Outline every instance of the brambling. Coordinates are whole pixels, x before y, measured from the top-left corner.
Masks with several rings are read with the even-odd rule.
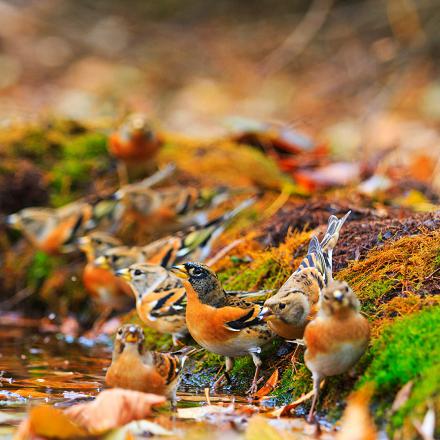
[[[79,238],[78,243],[81,250],[86,254],[87,262],[84,268],[82,277],[84,286],[91,295],[94,302],[98,304],[103,311],[101,321],[109,315],[112,310],[122,310],[130,304],[131,290],[127,283],[114,275],[110,270],[100,267],[95,263],[96,259],[102,255],[107,251],[121,244],[119,240],[108,234],[96,231],[88,235]]]
[[[312,237],[306,257],[302,261],[298,268],[289,278],[278,291],[277,293],[265,301],[264,306],[268,308],[271,314],[267,316],[267,322],[269,327],[278,335],[288,340],[295,340],[303,337],[305,327],[311,318],[315,314],[320,292],[326,285],[328,280],[327,275],[329,268],[321,248],[319,241],[316,237]]]
[[[351,213],[351,209],[340,219],[333,215],[329,216],[327,230],[320,244],[324,254],[329,264],[330,270],[330,276],[332,273],[332,260],[333,250],[338,242],[340,231],[345,222]]]
[[[306,325],[316,314],[320,291],[332,280],[332,252],[337,242],[341,228],[350,213],[349,211],[343,218],[339,219],[335,216],[330,216],[327,230],[320,244],[315,236],[311,240],[307,254],[297,269],[276,293],[263,304],[271,311],[272,315],[267,318],[269,327],[278,335],[288,340],[302,339]]]
[[[342,374],[351,368],[359,359],[365,351],[368,345],[370,334],[369,322],[360,313],[360,305],[359,301],[354,293],[345,281],[335,281],[321,291],[319,306],[319,311],[317,317],[309,323],[305,330],[304,337],[306,348],[304,359],[307,367],[312,372],[314,396],[308,419],[309,423],[313,420],[314,412],[318,398],[320,381],[325,377]]]
[[[264,321],[265,309],[259,304],[226,294],[216,274],[208,267],[202,264],[193,262],[188,262],[178,266],[173,266],[172,271],[176,276],[182,279],[187,293],[186,321],[189,332],[196,342],[207,350],[226,357],[226,370],[223,376],[214,384],[214,389],[224,376],[229,380],[229,372],[233,366],[233,358],[242,356],[251,355],[256,368],[255,373],[249,393],[254,394],[257,388],[257,381],[262,363],[260,357],[261,347],[271,341],[274,335]]]
[[[211,251],[212,245],[214,241],[224,230],[232,219],[236,217],[239,213],[255,202],[255,198],[251,198],[246,200],[230,211],[200,226],[195,226],[187,230],[176,233],[157,240],[145,246],[140,246],[128,247],[124,246],[115,248],[105,252],[96,262],[99,266],[106,268],[111,268],[115,271],[131,265],[131,264],[147,262],[169,268],[174,264],[194,258],[203,261],[207,258]]]
[[[59,252],[68,252],[74,249],[73,242],[78,235],[84,233],[86,224],[93,217],[93,209],[91,205],[82,201],[78,201],[57,209],[45,207],[26,208],[18,212],[7,217],[7,223],[12,227],[21,231],[27,240],[35,247],[49,254],[55,254]]]
[[[127,324],[122,326],[117,330],[111,364],[107,371],[105,378],[105,382],[108,386],[124,388],[148,393],[152,393],[166,396],[174,402],[176,398],[176,389],[178,385],[182,369],[186,358],[185,356],[169,353],[161,353],[146,350],[144,343],[144,334],[142,328],[133,324]]]
[[[150,123],[144,115],[140,114],[133,114],[127,118],[125,122],[109,137],[108,146],[109,152],[120,161],[124,164],[118,167],[119,174],[121,182],[128,182],[126,165],[134,165],[146,162],[153,159],[163,144],[163,138],[154,131]]]
[[[131,210],[141,215],[149,220],[156,218],[161,221],[184,220],[189,222],[191,218],[204,209],[217,206],[228,198],[228,192],[225,187],[209,188],[201,188],[176,186],[154,189],[138,185],[115,192],[114,197],[122,202],[125,206],[127,210]]]
[[[143,263],[141,264],[134,264],[130,267],[118,270],[115,274],[127,282],[131,287],[136,299],[136,309],[139,317],[147,325],[160,333],[171,334],[173,338],[173,344],[177,345],[179,339],[188,333],[185,320],[186,306],[186,291],[180,279],[175,277],[171,272],[160,266]],[[228,295],[232,295],[242,298],[251,299],[260,298],[265,295],[268,291],[248,292],[232,291],[234,292],[224,292]]]

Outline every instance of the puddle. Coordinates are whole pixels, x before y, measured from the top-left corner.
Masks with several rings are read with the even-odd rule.
[[[0,323],[0,438],[11,438],[16,427],[26,415],[27,410],[34,405],[48,403],[60,408],[64,408],[73,404],[90,400],[104,388],[104,379],[106,368],[110,363],[112,346],[110,339],[102,340],[98,343],[82,343],[81,339],[73,341],[59,334],[40,332],[37,321],[28,320],[23,327]],[[210,396],[210,403],[215,406],[212,412],[206,411],[207,399],[203,388],[189,387],[182,387],[177,405],[179,413],[179,417],[165,409],[159,410],[154,421],[176,434],[176,438],[222,438],[244,438],[244,433],[250,416],[270,411],[270,403],[262,405],[243,396],[237,396],[230,393]],[[304,426],[304,421],[299,419],[290,419],[286,428],[293,429]],[[271,421],[270,423],[280,423],[280,421]]]

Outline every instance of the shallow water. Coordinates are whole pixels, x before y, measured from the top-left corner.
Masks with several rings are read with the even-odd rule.
[[[111,339],[107,337],[95,341],[69,338],[41,327],[41,321],[11,317],[5,318],[0,315],[0,438],[11,438],[16,427],[25,416],[27,411],[31,406],[41,403],[49,403],[61,408],[91,399],[103,389],[105,372],[110,363],[111,353]],[[156,419],[160,424],[176,433],[176,438],[243,438],[245,427],[249,416],[270,410],[270,401],[263,405],[249,401],[246,397],[229,394],[210,396],[211,405],[224,405],[224,411],[201,417],[204,421],[178,420],[168,411],[160,411]],[[194,408],[207,405],[207,400],[203,387],[192,387],[181,388],[177,408]],[[303,422],[298,419],[291,419],[290,423],[302,429]]]

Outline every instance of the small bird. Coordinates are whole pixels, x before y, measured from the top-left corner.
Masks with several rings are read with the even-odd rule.
[[[251,355],[256,368],[255,373],[249,393],[254,394],[257,388],[257,381],[262,363],[260,357],[261,347],[271,341],[274,335],[264,321],[265,310],[260,304],[226,294],[216,274],[208,267],[202,264],[193,262],[189,262],[173,267],[172,272],[182,280],[187,293],[186,321],[189,332],[196,342],[204,348],[209,351],[226,357],[226,370],[224,374],[214,385],[214,390],[224,377],[229,380],[229,372],[233,366],[233,358],[242,356]]]
[[[198,222],[198,217],[202,217],[203,210],[214,207],[228,199],[229,194],[226,187],[206,188],[198,188],[187,186],[170,186],[163,188],[147,188],[143,185],[135,185],[131,184],[113,194],[115,198],[125,205],[125,211],[132,211],[141,215],[143,220],[152,223],[167,222],[178,221],[179,224],[190,224],[194,220]]]
[[[178,346],[178,341],[188,333],[185,317],[187,300],[186,299],[186,290],[180,279],[175,277],[171,272],[161,266],[144,263],[139,264],[134,264],[129,267],[118,270],[115,274],[127,282],[131,287],[136,299],[136,307],[138,315],[143,322],[160,333],[171,334],[173,338],[173,344]],[[244,298],[252,300],[266,296],[268,291],[247,292],[234,291],[230,292],[225,292],[228,296],[232,295],[243,299]]]
[[[349,211],[340,221],[336,216],[329,216],[328,227],[321,244],[316,237],[312,237],[306,257],[302,261],[297,269],[274,295],[267,300],[264,305],[273,313],[267,317],[268,326],[278,335],[288,340],[295,340],[303,337],[305,327],[316,314],[320,291],[332,280],[332,252],[337,242],[341,228],[350,213]]]
[[[360,313],[360,303],[353,291],[345,281],[336,280],[321,291],[318,316],[306,326],[304,336],[306,348],[304,359],[306,365],[312,373],[314,397],[308,418],[309,423],[313,421],[315,408],[318,399],[320,382],[324,377],[341,374],[349,370],[359,359],[365,351],[368,345],[370,334],[369,322]]]
[[[127,165],[136,165],[140,163],[145,164],[152,161],[162,146],[164,142],[161,136],[152,128],[151,124],[143,114],[134,114],[129,116],[123,124],[109,137],[108,148],[111,154],[124,164],[122,167],[118,166],[118,170],[121,183],[128,183]]]
[[[81,250],[86,254],[87,262],[84,268],[82,277],[84,286],[92,296],[92,298],[101,310],[100,323],[104,322],[105,320],[113,310],[122,310],[132,303],[130,300],[132,296],[130,286],[125,282],[114,275],[112,271],[98,266],[95,263],[96,259],[112,248],[122,245],[119,240],[108,234],[96,231],[89,234],[78,239],[78,244]],[[95,324],[95,328],[99,328],[99,324]]]
[[[85,232],[87,223],[90,221],[93,215],[93,207],[89,204],[83,201],[78,201],[57,209],[45,207],[40,207],[26,208],[18,212],[7,217],[7,224],[16,229],[20,230],[29,242],[38,249],[50,254],[56,254],[60,252],[69,252],[75,248],[72,244],[77,236]]]
[[[127,324],[120,327],[117,331],[113,351],[112,362],[106,373],[105,382],[108,386],[129,389],[148,393],[152,393],[166,396],[175,402],[176,398],[176,391],[179,381],[181,372],[185,362],[188,350],[183,350],[179,354],[154,352],[146,350],[144,343],[144,334],[142,328],[136,325],[131,324]]]
[[[214,241],[224,230],[233,218],[256,201],[256,198],[249,198],[241,203],[234,209],[200,226],[195,226],[187,230],[176,233],[157,240],[145,246],[138,246],[130,247],[124,246],[113,248],[107,251],[100,257],[96,260],[96,264],[107,269],[110,268],[114,271],[127,267],[135,263],[143,263],[145,262],[162,266],[168,268],[174,264],[186,261],[191,258],[203,261],[209,256]]]

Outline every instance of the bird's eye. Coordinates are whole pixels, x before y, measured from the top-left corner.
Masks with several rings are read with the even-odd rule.
[[[122,335],[123,331],[122,329],[119,329],[117,333],[118,335]]]
[[[202,272],[203,272],[201,268],[195,267],[191,269],[191,275],[195,275],[196,276],[202,274]]]
[[[323,295],[323,296],[325,300],[329,300],[329,297],[327,295]]]
[[[103,242],[99,239],[95,239],[95,243],[98,245],[101,245],[102,243]]]
[[[134,272],[135,277],[136,276],[140,276],[142,273],[140,269],[136,269]]]
[[[282,311],[286,306],[286,304],[284,303],[280,303],[279,306],[279,307]]]
[[[115,255],[112,256],[112,261],[115,262],[119,259],[119,256]]]

